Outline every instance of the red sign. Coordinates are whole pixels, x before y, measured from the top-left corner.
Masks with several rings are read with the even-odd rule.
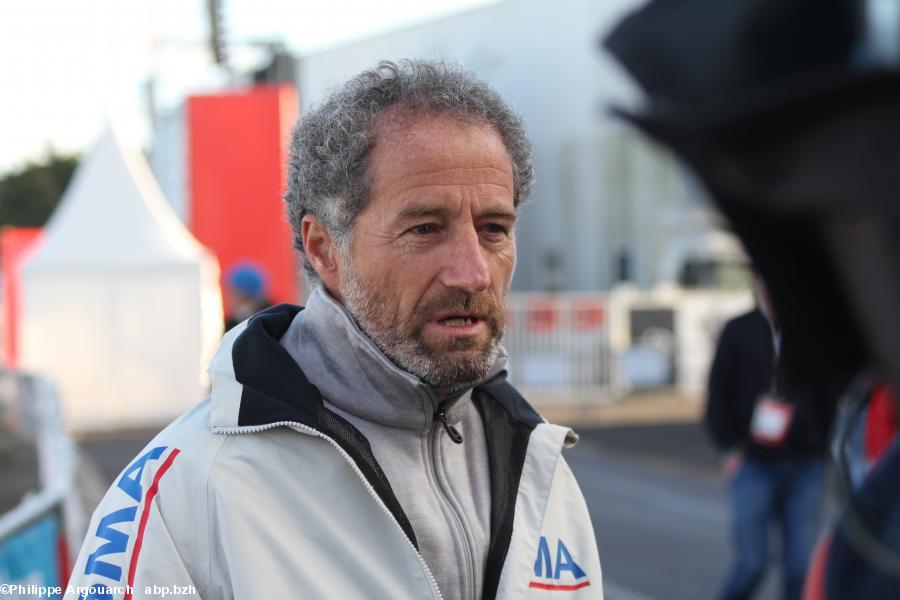
[[[599,329],[603,327],[605,319],[605,308],[603,302],[599,300],[583,298],[573,300],[571,305],[573,317],[573,328],[579,331],[592,330]]]
[[[289,136],[299,111],[298,96],[292,85],[254,87],[242,91],[190,97],[187,102],[190,206],[189,227],[199,241],[216,253],[223,275],[237,262],[250,260],[264,267],[268,276],[268,297],[273,302],[298,302],[297,270],[292,245],[292,234],[284,216],[283,194]]]
[[[17,367],[18,353],[18,326],[20,317],[21,283],[19,269],[22,262],[40,237],[42,230],[38,228],[21,228],[5,227],[0,232],[0,254],[2,254],[2,266],[4,286],[4,329],[3,342],[4,360],[7,367],[11,369]]]
[[[551,299],[536,299],[529,302],[527,310],[528,318],[528,328],[533,332],[539,333],[552,331],[557,325],[559,314],[559,308],[557,302]]]

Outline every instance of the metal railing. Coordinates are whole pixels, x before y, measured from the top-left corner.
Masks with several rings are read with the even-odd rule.
[[[514,293],[510,295],[506,333],[503,342],[510,355],[510,379],[536,405],[571,405],[587,408],[621,399],[632,391],[653,390],[695,397],[701,397],[719,330],[726,320],[750,308],[753,303],[749,291],[689,290],[678,288],[643,290],[631,287],[620,287],[607,294],[593,293]]]
[[[606,298],[596,294],[565,293],[559,294],[515,293],[510,296],[507,320],[507,329],[503,342],[510,356],[510,380],[528,394],[534,404],[584,404],[601,403],[610,400],[610,356]]]
[[[47,379],[13,371],[0,371],[0,421],[3,435],[20,447],[34,447],[34,460],[23,468],[36,471],[36,481],[20,490],[24,495],[19,503],[0,517],[0,583],[64,588],[73,559],[69,540],[82,538],[86,522],[82,508],[78,503],[78,494],[72,493],[77,465],[77,454],[73,443],[63,430],[59,404],[53,384]]]

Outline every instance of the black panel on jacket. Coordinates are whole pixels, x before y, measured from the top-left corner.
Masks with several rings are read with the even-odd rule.
[[[532,430],[543,420],[508,382],[486,386],[473,391],[473,401],[481,414],[485,429],[491,476],[491,520],[490,541],[483,593],[483,599],[493,599],[496,595],[501,572],[512,536],[512,527],[517,494],[530,435]]]
[[[299,422],[311,427],[315,426],[317,413],[322,403],[321,394],[307,379],[291,356],[281,346],[279,341],[294,318],[302,309],[296,306],[281,304],[256,314],[250,319],[246,329],[235,340],[232,350],[232,360],[236,378],[243,386],[238,422],[239,426],[258,425],[289,420]]]

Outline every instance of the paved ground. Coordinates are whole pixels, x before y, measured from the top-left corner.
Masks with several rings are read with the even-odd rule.
[[[603,566],[607,600],[701,600],[714,598],[730,560],[725,484],[719,474],[715,456],[706,443],[699,426],[692,423],[620,426],[582,430],[580,444],[568,452],[567,457],[579,481],[591,512]],[[759,600],[777,599],[775,579],[771,575],[758,596]]]
[[[703,398],[697,395],[681,394],[674,390],[635,392],[624,398],[613,396],[602,388],[588,388],[575,392],[562,396],[535,389],[525,389],[521,392],[551,422],[576,426],[580,428],[643,424],[657,424],[695,422],[701,418],[703,407]]]

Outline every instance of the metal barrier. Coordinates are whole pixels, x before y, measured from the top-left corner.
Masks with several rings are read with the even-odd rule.
[[[508,308],[507,329],[503,342],[510,355],[510,380],[527,393],[530,400],[538,405],[559,404],[592,404],[610,401],[610,371],[609,330],[607,320],[607,305],[605,297],[595,294],[565,293],[557,294],[515,293],[510,296]]]
[[[626,393],[630,390],[669,388],[683,395],[700,398],[704,392],[708,371],[719,332],[728,319],[753,307],[753,298],[749,290],[697,290],[669,287],[643,290],[628,286],[620,286],[609,294],[610,354],[616,357],[612,369],[612,384],[619,394]]]
[[[622,285],[608,294],[586,293],[514,293],[510,295],[506,333],[503,343],[510,355],[510,378],[537,406],[570,405],[585,408],[621,399],[632,392],[646,390],[701,398],[719,330],[727,319],[752,307],[752,295],[746,290],[688,290],[672,287],[644,290]]]
[[[35,461],[29,468],[37,470],[36,489],[28,490],[18,505],[0,516],[0,582],[4,587],[0,597],[32,597],[35,589],[65,588],[73,557],[69,540],[82,539],[86,525],[85,512],[79,504],[78,494],[72,494],[78,458],[74,445],[63,430],[59,403],[53,386],[47,379],[13,371],[0,371],[0,422],[3,436],[13,436],[18,447],[29,445],[35,449]]]

